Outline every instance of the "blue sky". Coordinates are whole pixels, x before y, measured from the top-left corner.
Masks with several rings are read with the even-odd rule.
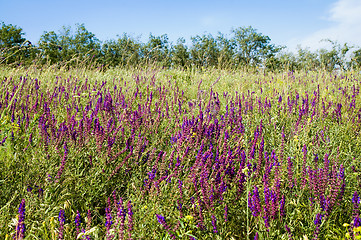
[[[361,0],[290,0],[286,1],[256,0],[249,1],[237,0],[185,0],[181,1],[169,0],[154,0],[150,1],[140,0],[104,0],[100,1],[88,0],[0,0],[0,21],[21,27],[29,40],[36,43],[44,31],[58,31],[64,26],[70,26],[74,27],[76,23],[84,23],[86,28],[101,40],[117,39],[117,35],[127,33],[140,38],[143,42],[147,41],[149,34],[157,35],[168,34],[169,39],[175,43],[179,37],[184,37],[189,44],[190,37],[207,33],[215,35],[219,32],[230,34],[231,29],[243,26],[251,26],[271,38],[272,42],[278,45],[284,45],[292,50],[299,44],[303,47],[309,47],[314,50],[322,46],[320,39],[327,38],[342,43],[347,42],[361,47]]]

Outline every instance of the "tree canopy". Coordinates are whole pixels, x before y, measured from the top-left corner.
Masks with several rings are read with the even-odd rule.
[[[126,67],[136,66],[140,64],[156,64],[166,67],[175,67],[200,68],[204,67],[227,68],[256,68],[260,67],[272,70],[290,69],[289,70],[322,68],[331,71],[339,68],[343,70],[361,67],[361,48],[356,49],[352,52],[353,47],[346,43],[342,44],[328,39],[322,40],[331,43],[331,49],[320,49],[314,52],[301,48],[295,53],[285,51],[286,47],[273,44],[270,37],[259,32],[251,26],[232,29],[229,35],[220,33],[215,36],[208,33],[191,37],[188,45],[185,39],[181,38],[174,44],[170,41],[167,34],[159,36],[150,34],[147,42],[143,43],[139,39],[125,33],[114,40],[101,41],[91,32],[87,30],[84,24],[77,24],[74,29],[70,27],[64,27],[58,32],[53,31],[45,32],[41,35],[40,40],[36,46],[25,38],[22,28],[2,22],[0,32],[0,51],[1,55],[0,62],[4,64],[30,64],[34,62],[45,64],[76,66],[81,63],[86,64],[94,63],[109,67],[121,66]]]

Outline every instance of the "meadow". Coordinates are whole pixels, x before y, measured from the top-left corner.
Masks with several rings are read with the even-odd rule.
[[[0,239],[269,239],[361,239],[360,200],[361,188],[360,141],[361,121],[360,72],[351,70],[339,73],[321,71],[306,71],[271,73],[261,69],[253,71],[204,69],[198,70],[163,69],[158,67],[95,69],[80,68],[60,69],[53,67],[14,67],[0,66]]]

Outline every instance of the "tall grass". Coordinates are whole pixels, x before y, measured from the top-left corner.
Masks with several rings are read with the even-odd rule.
[[[360,235],[359,205],[360,173],[360,130],[361,122],[360,73],[350,71],[337,75],[326,72],[292,72],[276,73],[217,70],[213,69],[193,70],[166,70],[154,67],[131,69],[97,69],[77,68],[65,70],[51,67],[10,68],[0,66],[0,239],[7,239],[271,239],[340,239],[344,238],[357,239]]]

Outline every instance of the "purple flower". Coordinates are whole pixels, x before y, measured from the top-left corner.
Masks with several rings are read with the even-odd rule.
[[[79,212],[77,209],[77,213],[75,219],[76,231],[76,235],[77,237],[80,232],[80,227],[79,229],[81,222],[81,217]]]
[[[281,217],[284,217],[285,215],[284,207],[285,203],[285,197],[283,194],[282,197],[280,201],[280,213]]]
[[[63,158],[61,162],[61,164],[56,177],[57,179],[61,179],[60,178],[63,172],[65,166],[66,160],[67,162],[68,150],[67,145],[65,141],[64,146],[64,153]]]
[[[357,215],[354,219],[354,227],[356,228],[361,226],[361,220],[359,216]]]
[[[356,190],[353,195],[352,201],[354,206],[354,209],[358,209],[360,201],[360,199]]]
[[[314,219],[314,224],[317,226],[321,225],[321,223],[323,215],[320,213],[319,212],[316,216],[315,221]]]
[[[314,232],[314,239],[317,240],[318,238],[319,233],[320,231],[319,227],[320,227],[323,215],[319,213],[316,216],[315,220],[314,221],[315,226],[316,224],[316,228]]]
[[[227,203],[224,208],[224,219],[226,223],[228,220],[228,208]]]
[[[165,224],[166,226],[166,222],[164,216],[156,214],[157,219],[160,224],[164,226]]]
[[[22,200],[19,207],[18,214],[19,212],[18,219],[18,223],[16,229],[16,239],[20,240],[24,238],[25,230],[25,222],[24,224],[25,216],[25,199],[22,199]]]
[[[107,239],[110,239],[110,230],[113,223],[112,219],[110,206],[109,206],[105,209],[106,213],[106,220],[105,224],[107,231]]]
[[[128,206],[128,225],[129,239],[133,239],[131,238],[133,227],[133,213],[132,208],[131,201],[128,201],[127,208]]]
[[[290,189],[293,189],[294,185],[293,174],[293,162],[292,162],[290,157],[288,157],[288,168],[287,166],[288,172],[288,177],[289,185]]]
[[[212,220],[213,232],[216,233],[218,233],[216,224],[217,222],[217,220],[215,216],[213,215],[211,216]]]
[[[3,145],[7,138],[7,137],[8,136],[4,137],[2,141],[0,142],[0,146]]]
[[[59,219],[59,236],[58,234],[59,238],[57,239],[62,240],[64,237],[64,231],[65,217],[65,213],[63,209],[62,208],[59,212],[58,221]]]
[[[117,226],[119,223],[119,239],[123,239],[124,233],[124,227],[126,214],[123,207],[123,200],[124,199],[120,198],[118,203],[117,204]]]
[[[252,215],[256,217],[260,214],[261,210],[260,199],[258,190],[257,186],[255,186],[253,192],[253,196],[250,191],[249,196],[249,200],[248,204],[250,209],[251,209],[252,213]]]
[[[292,235],[291,230],[286,223],[285,228],[288,234],[289,239],[292,240]]]
[[[157,214],[156,215],[157,219],[160,224],[164,227],[172,239],[176,239],[175,235],[170,232],[170,228],[167,224],[165,220],[164,216]]]

